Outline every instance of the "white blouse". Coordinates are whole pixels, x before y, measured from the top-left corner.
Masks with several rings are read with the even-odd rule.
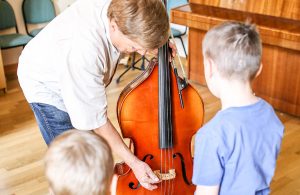
[[[105,124],[107,120],[107,101],[105,88],[110,82],[114,73],[120,54],[112,44],[109,34],[109,27],[107,15],[107,10],[111,0],[78,0],[52,21],[33,39],[26,45],[19,59],[18,72],[19,81],[26,98],[29,103],[43,103],[52,105],[63,111],[67,112],[70,116],[72,124],[75,128],[82,130],[89,130],[97,128]]]

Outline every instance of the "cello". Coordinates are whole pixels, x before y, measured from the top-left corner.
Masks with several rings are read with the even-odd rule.
[[[133,171],[127,166],[123,164],[115,165],[119,172],[116,193],[118,195],[133,195],[164,194],[168,195],[179,194],[193,194],[196,187],[191,183],[193,164],[193,159],[191,153],[191,141],[193,136],[203,124],[203,113],[204,111],[202,99],[195,89],[183,79],[178,76],[176,68],[169,61],[169,48],[168,43],[158,49],[158,59],[152,59],[144,72],[124,88],[119,97],[117,105],[117,115],[122,134],[124,138],[129,138],[134,147],[134,154],[140,159],[148,164],[161,181],[158,185],[158,188],[152,191],[143,188],[135,177]]]

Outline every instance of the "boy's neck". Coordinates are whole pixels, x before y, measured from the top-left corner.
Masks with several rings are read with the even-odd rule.
[[[250,82],[244,82],[237,80],[232,80],[222,79],[221,82],[222,84],[219,90],[220,90],[219,96],[221,100],[222,107],[222,111],[223,110],[230,107],[240,107],[250,105],[255,103],[259,101],[259,98],[255,96],[253,92],[251,87]]]

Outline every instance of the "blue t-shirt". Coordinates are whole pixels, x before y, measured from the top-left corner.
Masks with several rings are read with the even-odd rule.
[[[271,180],[274,174],[277,156],[279,151],[283,134],[284,128],[282,124],[276,115],[272,107],[261,98],[258,102],[252,105],[241,107],[232,107],[218,112],[215,117],[211,120],[197,132],[195,143],[194,169],[192,182],[196,185],[203,185],[207,186],[220,185],[220,195],[262,195],[269,194],[269,188]]]

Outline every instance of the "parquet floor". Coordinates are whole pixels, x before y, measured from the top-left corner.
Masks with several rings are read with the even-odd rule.
[[[23,95],[18,83],[14,70],[7,74],[8,86],[8,90],[6,94],[0,94],[0,188],[0,195],[13,194],[17,195],[36,194],[47,194],[48,185],[45,179],[42,159],[47,147],[40,134],[32,112]],[[296,118],[282,113],[278,113],[279,117],[285,125],[285,135],[283,140],[282,149],[279,157],[275,176],[271,186],[272,191],[271,195],[300,195],[300,118]],[[134,78],[140,71],[137,70],[133,71],[129,71],[123,78],[119,85],[115,83],[116,76],[108,88],[108,116],[117,127],[117,122],[115,108],[119,94],[126,84]],[[214,97],[211,94],[206,87],[200,86],[194,84],[204,101],[205,107],[205,122],[209,120],[216,112],[220,107],[220,102]],[[124,70],[124,66],[120,65],[117,71],[116,77]],[[118,157],[114,158],[118,161]]]

